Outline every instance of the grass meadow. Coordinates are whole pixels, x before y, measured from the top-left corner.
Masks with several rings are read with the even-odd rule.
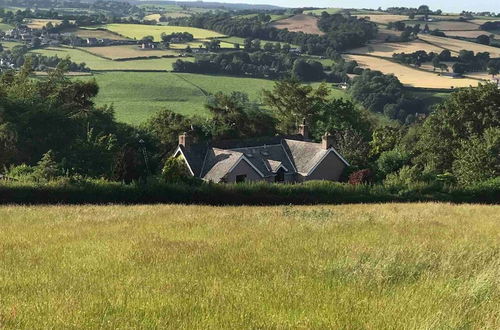
[[[36,53],[48,56],[57,56],[61,58],[66,58],[68,55],[75,63],[80,63],[84,62],[90,69],[99,71],[112,70],[172,70],[172,64],[178,59],[175,58],[140,59],[127,61],[116,61],[100,57],[88,52],[76,48],[60,47],[48,47],[50,48],[39,49],[31,51],[32,53]],[[189,60],[189,58],[184,58],[184,60]],[[111,48],[109,47],[102,47],[105,48]]]
[[[100,89],[99,93],[95,100],[98,105],[113,104],[116,111],[116,116],[119,121],[135,124],[145,121],[158,110],[167,109],[186,115],[194,115],[207,116],[208,114],[204,108],[208,95],[221,91],[227,93],[238,91],[247,93],[252,101],[260,103],[262,89],[272,89],[275,81],[263,79],[182,73],[161,73],[107,72],[105,73],[96,73],[94,77],[99,85]],[[342,91],[332,90],[332,97],[341,97],[345,95]]]
[[[185,329],[258,328],[427,329],[498,329],[500,325],[500,206],[460,205],[423,203],[419,204],[371,204],[327,206],[223,207],[168,205],[132,206],[1,206],[0,214],[0,328],[181,328]]]
[[[117,33],[126,37],[134,39],[141,39],[145,36],[152,35],[156,41],[161,41],[161,33],[170,34],[176,32],[188,32],[192,34],[195,39],[203,39],[221,37],[225,35],[213,31],[191,27],[173,26],[144,25],[139,24],[108,24],[103,27],[112,32]]]

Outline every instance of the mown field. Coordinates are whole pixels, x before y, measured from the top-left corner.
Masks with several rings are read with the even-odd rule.
[[[76,48],[60,47],[48,47],[50,48],[38,49],[31,52],[49,56],[57,56],[61,58],[66,58],[68,55],[75,63],[80,63],[84,62],[90,69],[99,71],[108,70],[172,70],[172,65],[178,58],[142,59],[127,61],[115,61],[97,56],[88,52]],[[184,58],[184,60],[189,60],[189,58]]]
[[[400,64],[386,59],[360,55],[344,55],[345,60],[354,60],[362,67],[380,71],[386,74],[394,74],[404,85],[412,87],[429,88],[451,88],[477,86],[479,82],[478,80],[470,79],[466,78],[454,79],[448,76],[438,76],[437,73],[416,69],[412,67]]]
[[[96,99],[97,105],[113,104],[116,111],[117,120],[134,124],[143,122],[156,112],[162,109],[167,109],[187,115],[193,115],[208,116],[204,106],[208,98],[209,94],[213,94],[219,91],[229,93],[236,91],[247,93],[250,99],[260,103],[262,89],[272,89],[275,83],[271,80],[198,74],[176,73],[145,73],[123,72],[96,73],[91,79],[95,79],[101,88]],[[345,94],[338,90],[332,90],[332,96],[341,97]]]
[[[317,27],[318,18],[310,15],[299,14],[286,19],[278,20],[272,23],[271,26],[275,27],[279,29],[287,29],[292,32],[302,32],[310,34],[314,34],[323,35],[324,33]]]
[[[108,24],[102,27],[114,33],[117,33],[126,37],[134,39],[141,39],[146,36],[153,36],[156,41],[161,41],[161,34],[163,33],[170,34],[176,32],[188,32],[192,34],[195,39],[203,39],[220,37],[224,36],[222,34],[212,31],[192,27],[170,26],[147,25],[133,24]]]
[[[500,325],[500,206],[428,204],[375,204],[303,207],[223,207],[162,205],[142,206],[0,206],[0,325],[4,328],[182,328],[186,329],[253,328],[432,329],[498,329]]]
[[[154,57],[171,56],[177,56],[180,54],[172,50],[166,49],[140,49],[138,45],[120,45],[116,46],[96,47],[85,47],[80,49],[90,52],[96,55],[105,57],[113,60],[117,59],[130,58],[145,57],[149,57],[156,56]]]
[[[56,19],[29,19],[27,24],[26,24],[29,28],[34,29],[41,29],[47,25],[49,23],[54,24],[52,25],[56,26],[62,22],[62,20]]]
[[[419,39],[426,41],[444,49],[447,49],[451,51],[458,52],[461,50],[467,50],[476,52],[489,52],[491,58],[500,57],[500,48],[484,45],[479,44],[466,41],[441,37],[434,36],[430,35],[423,35],[419,35]]]

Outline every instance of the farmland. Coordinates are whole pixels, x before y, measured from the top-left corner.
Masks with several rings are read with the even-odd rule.
[[[498,312],[500,305],[498,247],[500,243],[499,206],[434,204],[377,204],[301,207],[223,207],[163,205],[145,206],[6,206],[0,207],[0,261],[1,326],[8,328],[64,328],[70,326],[92,328],[107,326],[122,328],[253,328],[451,328],[496,329],[500,327]]]
[[[99,71],[112,70],[159,70],[157,71],[166,70],[172,70],[172,64],[178,59],[176,58],[141,59],[128,61],[115,61],[103,58],[81,50],[77,49],[62,47],[51,47],[32,51],[32,53],[36,53],[48,56],[57,56],[61,58],[70,57],[73,62],[80,63],[84,62],[90,69]]]
[[[296,15],[289,18],[277,21],[271,24],[273,26],[280,29],[287,29],[293,32],[302,32],[312,34],[318,34],[320,35],[325,34],[318,28],[317,23],[318,19],[314,16],[306,15],[300,14],[302,15]]]
[[[439,76],[434,73],[416,69],[387,60],[370,56],[356,55],[345,55],[344,57],[348,60],[355,60],[362,67],[380,71],[386,74],[393,74],[398,77],[401,82],[406,86],[427,88],[454,88],[461,87],[478,86],[479,81],[472,79],[463,78],[457,79],[452,79],[451,77]]]
[[[28,21],[27,25],[29,28],[36,29],[41,29],[44,27],[49,23],[50,23],[55,26],[61,23],[61,20],[51,19],[32,19]]]
[[[262,89],[271,89],[275,83],[271,80],[248,78],[179,73],[144,73],[122,72],[95,73],[95,78],[100,87],[100,91],[96,99],[97,105],[114,104],[117,119],[124,122],[133,123],[139,123],[145,121],[154,113],[162,109],[168,109],[182,114],[207,116],[204,106],[210,93],[240,91],[248,94],[250,99],[259,102]],[[341,97],[344,93],[334,89],[332,96]]]
[[[391,22],[406,20],[408,19],[408,16],[402,15],[394,15],[390,14],[382,15],[379,14],[375,15],[371,14],[365,15],[361,14],[357,14],[355,15],[359,18],[367,18],[371,21],[378,24],[386,25]]]
[[[145,36],[152,35],[156,41],[161,41],[161,34],[164,33],[169,34],[177,32],[188,32],[192,34],[195,39],[202,39],[222,37],[222,34],[212,31],[190,27],[172,26],[143,25],[138,24],[106,24],[103,28],[131,39],[141,39]]]
[[[384,57],[391,58],[394,53],[412,53],[421,50],[428,52],[440,53],[443,49],[439,47],[419,40],[416,40],[411,42],[397,43],[379,43],[355,49],[349,51],[349,53],[358,54],[364,55],[367,54]]]
[[[0,31],[5,31],[9,30],[13,28],[11,25],[3,23],[0,23]]]
[[[80,29],[66,31],[64,32],[71,33],[76,36],[82,38],[95,38],[100,39],[121,40],[126,40],[126,38],[119,35],[106,30],[94,29],[84,29],[80,28]]]
[[[92,53],[96,55],[105,57],[113,60],[118,59],[128,58],[147,57],[176,56],[180,54],[172,50],[165,49],[144,49],[146,50],[141,49],[136,45],[122,45],[120,46],[94,47],[86,47],[81,49]]]
[[[428,42],[441,48],[450,50],[451,51],[458,52],[461,50],[468,50],[476,52],[489,52],[491,57],[500,57],[500,48],[493,47],[465,41],[429,35],[419,35],[420,39]]]

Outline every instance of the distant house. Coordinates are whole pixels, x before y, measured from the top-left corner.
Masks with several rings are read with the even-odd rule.
[[[205,181],[219,183],[228,183],[264,181],[269,182],[302,182],[312,180],[321,180],[338,181],[344,170],[350,164],[332,147],[332,137],[326,133],[321,143],[307,142],[307,126],[301,125],[301,134],[290,137],[273,137],[265,139],[232,141],[222,141],[218,143],[206,144],[195,144],[193,138],[188,132],[179,136],[179,145],[175,152],[173,157],[181,157],[185,161],[191,175],[200,178]]]
[[[96,38],[90,37],[92,38],[87,38],[86,41],[86,45],[89,46],[94,46],[98,44],[98,42],[97,38]]]
[[[140,46],[141,49],[155,49],[157,48],[157,44],[156,44],[152,42],[142,42]]]

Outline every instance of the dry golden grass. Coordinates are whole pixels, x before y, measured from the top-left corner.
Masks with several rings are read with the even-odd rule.
[[[117,59],[146,57],[153,56],[160,57],[168,55],[175,56],[180,54],[172,50],[166,49],[156,50],[158,49],[140,49],[138,45],[119,45],[117,46],[95,47],[85,47],[80,49],[88,51],[96,55],[101,56],[115,60]]]
[[[406,15],[394,15],[388,14],[368,15],[364,15],[360,14],[358,15],[354,15],[360,18],[367,18],[371,21],[375,23],[382,24],[387,24],[391,22],[402,21],[408,20],[408,16]]]
[[[481,30],[478,30],[474,31],[445,31],[446,36],[455,37],[474,38],[476,38],[481,35],[489,35],[493,34],[493,33],[486,31]],[[497,37],[500,37],[497,33]]]
[[[358,55],[344,55],[345,60],[355,60],[362,67],[380,71],[386,74],[394,74],[404,85],[408,86],[426,88],[453,88],[462,87],[477,86],[479,82],[477,80],[464,78],[454,79],[450,77],[440,76],[436,73],[428,72],[416,69],[387,60],[368,56]]]
[[[161,15],[159,14],[149,14],[151,15],[147,15],[143,18],[146,20],[155,21],[159,21],[161,17]]]
[[[16,329],[109,328],[235,329],[246,328],[273,329],[500,329],[500,206],[422,204],[378,204],[304,207],[221,207],[160,205],[148,206],[66,206],[32,207],[0,206],[0,327]]]
[[[61,20],[55,19],[30,19],[28,23],[26,24],[29,28],[34,29],[41,29],[46,26],[49,22],[56,26],[62,22]]]
[[[280,29],[287,29],[292,32],[302,32],[310,34],[314,34],[323,35],[324,33],[317,27],[318,18],[310,15],[299,14],[301,15],[296,15],[289,18],[276,21],[270,25]]]
[[[479,44],[460,40],[434,36],[430,35],[424,35],[422,34],[418,36],[421,39],[432,43],[439,47],[453,51],[458,52],[461,50],[467,50],[476,52],[489,52],[491,57],[500,57],[500,48],[489,46]]]
[[[422,28],[425,24],[428,24],[431,30],[438,29],[447,32],[445,31],[464,30],[477,30],[479,29],[479,25],[472,23],[467,22],[449,21],[439,21],[435,22],[416,22],[416,23],[421,25]]]
[[[440,53],[443,49],[439,47],[429,44],[419,40],[416,40],[411,42],[393,43],[381,43],[373,44],[363,47],[355,49],[349,51],[349,53],[360,54],[367,54],[371,55],[384,57],[391,58],[394,53],[412,53],[421,50],[428,52]]]

